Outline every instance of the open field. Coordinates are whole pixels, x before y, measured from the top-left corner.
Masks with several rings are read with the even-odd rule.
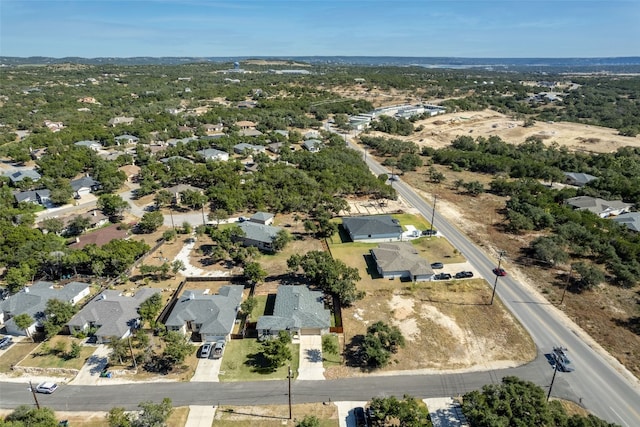
[[[292,406],[292,415],[294,420],[288,420],[288,407],[284,405],[258,406],[221,406],[216,412],[213,426],[218,427],[250,427],[258,425],[266,427],[287,426],[295,426],[295,420],[302,420],[306,415],[315,415],[320,421],[320,427],[338,427],[338,412],[337,407],[333,404],[314,403],[312,404],[297,404]]]

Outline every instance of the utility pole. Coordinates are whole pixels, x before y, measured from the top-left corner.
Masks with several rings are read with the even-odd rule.
[[[436,208],[437,196],[438,195],[434,194],[434,199],[432,209],[431,223],[430,230],[430,236],[434,235],[433,234],[433,228],[435,213]]]
[[[291,386],[292,372],[291,367],[289,364],[288,371],[288,396],[289,416],[290,421],[292,418],[292,401],[291,390]]]
[[[547,401],[548,403],[551,394],[555,379],[558,369],[558,364],[557,360],[554,359],[558,356],[556,356],[555,353],[552,353],[554,360],[554,372],[552,377],[551,384],[550,384],[547,396]]]
[[[204,210],[204,204],[203,202],[201,209],[202,209],[202,213],[203,227],[206,226]]]
[[[574,266],[570,265],[570,269],[568,274],[567,277],[566,284],[563,291],[560,302],[559,304],[562,305],[565,297],[566,292],[570,284],[571,277],[572,273],[572,269],[573,267]]]
[[[496,291],[498,279],[500,276],[496,274],[490,304],[491,306],[493,303]],[[506,252],[500,249],[499,254],[499,258],[498,262],[497,271],[495,272],[499,272],[500,270],[501,265],[501,261]]]
[[[33,386],[31,381],[29,381],[30,389],[30,390],[32,393],[37,409],[40,409],[40,407],[39,403],[37,399],[36,392]]]
[[[131,342],[131,338],[132,337],[128,336],[128,343],[133,363],[135,369],[137,369],[137,362],[134,355],[133,350],[133,348]]]
[[[169,207],[170,212],[170,216],[173,230],[177,229],[176,228],[174,223],[173,212],[172,214],[173,208],[171,204]]]

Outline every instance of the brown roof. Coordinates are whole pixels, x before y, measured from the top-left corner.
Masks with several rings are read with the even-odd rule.
[[[141,168],[135,165],[124,165],[119,168],[119,170],[123,171],[128,177],[137,176],[140,172]]]
[[[81,249],[90,244],[94,244],[100,247],[108,243],[113,240],[126,238],[129,233],[125,230],[118,229],[118,224],[114,224],[112,225],[90,233],[80,236],[75,243],[71,244],[70,247],[76,249]]]

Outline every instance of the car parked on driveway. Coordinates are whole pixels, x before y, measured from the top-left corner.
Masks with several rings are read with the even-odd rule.
[[[440,269],[444,268],[444,266],[442,262],[435,262],[430,265],[432,269]]]
[[[212,343],[208,342],[207,342],[202,346],[201,350],[200,355],[201,358],[209,358],[212,348]]]
[[[356,427],[367,427],[368,425],[364,408],[362,407],[355,407],[353,410],[354,416],[356,423]]]
[[[434,276],[434,280],[448,280],[452,278],[451,274],[447,273],[439,273]]]
[[[0,338],[0,349],[4,350],[5,349],[9,347],[13,343],[12,341],[12,337],[8,336],[3,336],[5,337]]]
[[[44,382],[42,383],[41,383],[36,386],[36,390],[38,393],[51,394],[58,388],[58,384],[51,382]]]
[[[504,269],[500,268],[494,268],[493,271],[494,274],[498,276],[507,276],[507,272]]]
[[[471,278],[474,276],[473,272],[469,271],[461,271],[457,273],[456,273],[454,277],[457,279],[466,278]]]
[[[213,351],[212,356],[214,359],[218,359],[222,357],[224,350],[226,342],[223,340],[219,340],[221,341],[217,341],[213,347]]]

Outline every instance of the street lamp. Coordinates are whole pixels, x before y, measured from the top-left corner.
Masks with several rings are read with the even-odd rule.
[[[498,279],[500,277],[498,273],[500,273],[501,261],[506,252],[502,250],[499,251],[499,256],[498,265],[496,271],[494,284],[491,298],[490,305],[494,304],[493,303],[496,291]]]

